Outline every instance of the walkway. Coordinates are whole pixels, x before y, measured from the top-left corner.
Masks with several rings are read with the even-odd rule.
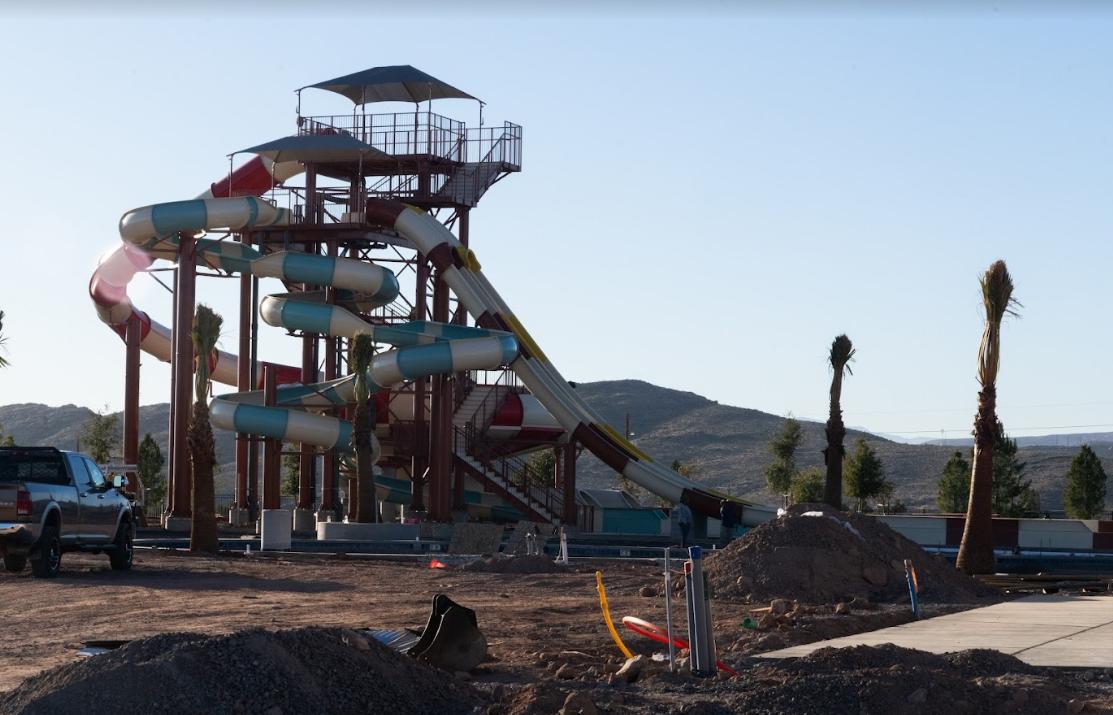
[[[943,653],[975,648],[988,648],[1014,655],[1030,665],[1069,667],[1113,667],[1113,596],[1083,596],[1035,595],[1008,602],[860,634],[765,653],[760,657],[777,658],[804,656],[820,648],[891,643],[903,647],[938,653]]]

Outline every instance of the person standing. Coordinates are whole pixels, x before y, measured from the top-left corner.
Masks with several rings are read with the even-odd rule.
[[[720,504],[720,539],[721,545],[724,549],[734,538],[734,532],[737,522],[737,506],[732,500],[722,500]]]
[[[676,515],[676,521],[680,532],[681,544],[681,548],[687,548],[689,535],[691,529],[693,517],[691,511],[683,497],[682,499],[674,508]]]

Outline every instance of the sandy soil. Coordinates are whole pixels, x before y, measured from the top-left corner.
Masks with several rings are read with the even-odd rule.
[[[49,667],[72,660],[83,641],[99,639],[133,639],[173,631],[191,631],[214,634],[255,626],[282,628],[312,625],[360,628],[423,626],[433,593],[443,592],[476,611],[496,662],[525,665],[526,655],[542,648],[616,652],[601,621],[592,568],[585,568],[573,573],[518,575],[428,569],[428,561],[412,564],[313,557],[291,560],[262,557],[201,558],[138,550],[134,570],[122,573],[110,571],[105,557],[66,554],[60,578],[50,581],[31,579],[28,570],[19,575],[0,573],[0,602],[8,604],[4,638],[0,640],[0,690],[10,689],[27,677]],[[604,576],[615,617],[634,614],[663,622],[663,599],[639,597],[636,590],[654,579],[651,567],[607,564]],[[559,647],[551,638],[560,633]]]
[[[760,662],[747,656],[762,650],[895,624],[905,618],[899,605],[863,607],[848,615],[835,614],[833,607],[804,610],[755,632],[741,626],[756,604],[716,600],[714,614],[721,657],[744,671],[738,679],[699,681],[659,670],[629,686],[613,675],[624,661],[602,623],[595,586],[594,566],[585,563],[561,573],[515,574],[428,568],[428,561],[401,563],[356,558],[244,556],[199,557],[141,550],[131,573],[111,572],[104,557],[66,555],[61,576],[53,581],[34,580],[28,574],[0,574],[0,599],[6,604],[5,637],[0,642],[0,692],[45,669],[73,661],[84,640],[135,639],[175,631],[223,634],[254,626],[275,629],[314,625],[359,628],[423,626],[432,594],[443,592],[475,611],[489,643],[491,660],[463,679],[479,688],[491,715],[528,715],[561,712],[830,713],[832,701],[847,705],[847,712],[990,712],[1044,712],[1062,710],[1072,698],[1088,712],[1113,712],[1113,670],[1069,677],[1027,669],[1017,662],[956,670],[943,661],[919,663],[927,654],[866,651],[853,657],[859,669],[826,654],[797,664]],[[659,568],[639,563],[600,562],[615,620],[629,614],[664,624]],[[624,631],[623,637],[634,652],[647,655],[664,649]],[[572,696],[586,698],[585,708],[561,707]],[[1018,689],[1033,695],[1022,704],[1013,699]],[[912,688],[913,675],[935,668]]]

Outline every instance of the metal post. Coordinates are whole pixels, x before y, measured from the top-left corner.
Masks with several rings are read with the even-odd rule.
[[[300,447],[298,495],[296,509],[304,513],[312,510],[315,494],[315,447],[303,442]],[[305,332],[302,338],[302,366],[301,378],[302,384],[317,383],[317,333]],[[312,164],[307,164],[305,176],[306,196],[306,223],[313,225],[318,224],[318,199],[316,189],[316,167]],[[317,245],[306,241],[306,253],[318,254]],[[302,290],[308,291],[317,287],[309,284],[302,284]]]
[[[264,441],[263,474],[263,510],[277,509],[281,508],[280,485],[280,461],[281,443],[278,439],[267,437]],[[264,365],[264,404],[269,407],[274,407],[276,400],[276,376],[277,368],[270,365]]]
[[[563,498],[562,511],[562,522],[566,524],[576,524],[576,518],[576,443],[572,441],[563,446],[562,475],[562,494]]]
[[[715,672],[714,646],[709,642],[710,626],[710,616],[706,594],[704,574],[702,566],[702,549],[698,546],[691,546],[689,550],[690,559],[686,564],[686,578],[690,587],[689,596],[689,611],[694,618],[689,621],[689,641],[691,654],[692,674],[699,676],[712,676]]]
[[[258,512],[260,503],[259,488],[260,469],[259,464],[259,439],[252,437],[248,445],[248,519],[252,524],[259,516]],[[259,383],[258,343],[259,279],[253,275],[251,282],[251,312],[250,335],[250,365],[249,372],[252,389],[258,389],[263,386]]]
[[[430,468],[429,472],[430,518],[435,521],[446,521],[450,519],[451,503],[451,469],[452,381],[447,375],[438,375],[433,378],[429,451]],[[434,284],[433,309],[433,321],[448,322],[449,288],[438,274]]]
[[[336,479],[337,465],[336,450],[327,448],[324,452],[320,511],[336,514]],[[337,338],[330,335],[325,337],[325,381],[337,378]],[[327,245],[327,255],[332,258],[337,258],[338,248],[335,241],[329,241]],[[326,289],[326,302],[331,305],[335,303],[335,291],[331,286]]]
[[[243,393],[256,389],[252,372],[251,347],[252,289],[252,275],[248,272],[242,272],[239,279],[238,350],[237,365],[237,389]],[[249,449],[249,435],[237,432],[235,454],[236,474],[234,507],[237,512],[242,513],[248,509],[248,487],[250,470]],[[241,235],[239,239],[242,244],[249,247],[250,239]]]
[[[411,469],[411,509],[418,511],[425,510],[424,490],[426,473],[428,466],[429,433],[426,426],[426,398],[429,380],[425,377],[414,380],[414,450]],[[415,306],[415,320],[420,321],[427,319],[427,286],[430,270],[427,260],[421,255],[417,256]]]
[[[127,321],[125,336],[126,353],[125,364],[125,389],[123,427],[123,455],[125,464],[133,465],[137,463],[138,455],[140,360],[141,323],[134,314]],[[142,488],[136,471],[125,472],[129,482],[128,490],[138,496],[142,496]]]
[[[171,407],[168,420],[168,452],[167,457],[168,471],[168,487],[164,515],[168,516],[173,513],[173,507],[176,493],[174,479],[175,449],[175,416],[173,405],[177,391],[176,373],[173,367],[173,357],[177,352],[177,332],[173,329],[177,324],[177,296],[172,294],[171,303],[171,362],[171,376],[170,397]],[[177,289],[178,273],[176,266],[172,273],[172,285]]]
[[[673,634],[671,596],[671,580],[670,547],[664,547],[664,575],[665,597],[666,623],[666,634],[668,642],[669,664],[670,672],[676,673],[675,648]]]
[[[179,255],[175,296],[176,308],[175,339],[175,349],[172,366],[175,391],[172,397],[171,410],[173,414],[174,442],[175,446],[171,468],[174,496],[171,517],[188,518],[192,516],[191,499],[192,478],[187,437],[192,398],[193,348],[191,336],[195,305],[196,264],[195,259],[195,240],[192,234],[182,232],[179,236]]]

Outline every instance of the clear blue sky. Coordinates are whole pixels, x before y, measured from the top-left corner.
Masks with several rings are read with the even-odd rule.
[[[742,12],[652,12],[638,16],[631,5],[593,16],[585,5],[523,17],[504,4],[462,15],[361,14],[350,5],[330,21],[262,7],[223,17],[215,4],[171,16],[78,16],[65,12],[0,16],[3,255],[0,284],[11,367],[0,372],[0,401],[122,406],[124,345],[95,317],[86,286],[97,256],[116,244],[118,216],[134,206],[195,196],[227,170],[226,153],[294,131],[294,88],[373,65],[411,63],[488,101],[486,118],[524,124],[524,171],[494,188],[473,217],[473,243],[488,275],[569,380],[636,378],[771,412],[824,418],[829,377],[824,355],[833,336],[846,331],[859,350],[843,396],[847,423],[885,432],[965,434],[976,404],[975,357],[981,330],[977,276],[997,257],[1008,260],[1024,308],[1005,328],[999,397],[1003,419],[1018,435],[1077,425],[1113,425],[1113,387],[1108,376],[1113,165],[1112,16],[1078,4],[1061,14],[1035,9],[872,15],[863,10],[819,16],[799,5],[781,15],[759,5]],[[132,285],[136,304],[169,323],[170,299],[144,276]],[[169,367],[146,358],[142,402],[168,400]],[[207,280],[200,298],[233,317],[234,281]],[[298,344],[268,328],[261,349],[266,358],[298,362]],[[306,113],[350,112],[342,98],[307,92]],[[475,122],[474,104],[445,102],[437,111]],[[235,327],[230,324],[221,345],[236,349]]]

